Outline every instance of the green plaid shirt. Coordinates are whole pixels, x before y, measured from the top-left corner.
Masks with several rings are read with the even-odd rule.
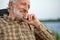
[[[40,30],[41,29],[41,26],[44,27],[41,25],[39,26],[39,28],[38,27],[37,28],[34,28],[32,25],[30,25],[24,22],[21,22],[19,23],[17,22],[17,20],[14,20],[7,16],[4,16],[3,18],[0,17],[0,40],[41,40],[41,38],[44,38],[44,39],[42,39],[42,40],[51,40],[52,39],[54,40],[52,33],[50,31],[48,33],[46,32],[48,30],[45,28],[45,30],[43,30],[44,28],[42,28],[42,30]],[[41,35],[45,34],[44,36]],[[47,36],[47,35],[50,35],[50,36]],[[46,31],[44,32],[44,31]],[[46,36],[46,38],[45,37]],[[46,34],[45,33],[46,33]]]

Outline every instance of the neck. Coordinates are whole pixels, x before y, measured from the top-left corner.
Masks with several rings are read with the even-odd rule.
[[[10,10],[9,12],[9,16],[13,18],[15,18],[13,10]]]

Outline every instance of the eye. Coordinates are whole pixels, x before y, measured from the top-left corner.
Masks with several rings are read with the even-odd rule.
[[[21,2],[20,4],[22,5],[26,5],[26,3]]]

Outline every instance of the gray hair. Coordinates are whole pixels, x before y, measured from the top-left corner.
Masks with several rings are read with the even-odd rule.
[[[14,3],[15,6],[16,0],[9,0],[9,4],[10,2]],[[10,10],[9,6],[8,8],[8,12]]]
[[[16,3],[16,0],[9,0],[9,2]]]

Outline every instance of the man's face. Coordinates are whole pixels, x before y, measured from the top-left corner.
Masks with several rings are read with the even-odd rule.
[[[27,14],[30,7],[30,1],[28,0],[17,0],[15,4],[14,5],[14,12],[16,16],[21,16],[19,17],[26,15]]]
[[[16,10],[17,9],[23,14],[29,13],[28,12],[28,11],[30,7],[30,1],[28,0],[17,0],[15,6],[16,6]]]

